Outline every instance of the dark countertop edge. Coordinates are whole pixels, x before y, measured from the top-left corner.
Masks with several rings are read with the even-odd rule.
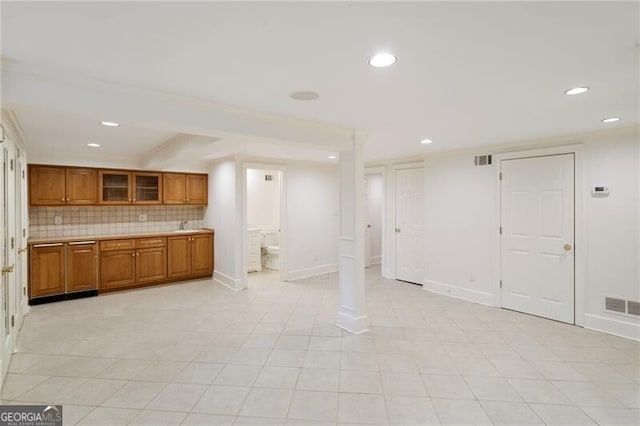
[[[136,233],[128,234],[117,234],[97,235],[66,237],[58,237],[30,239],[27,242],[28,245],[53,243],[59,243],[83,241],[99,241],[119,239],[149,238],[152,237],[163,237],[187,235],[202,234],[214,234],[215,230],[208,228],[203,228],[198,230],[193,230],[193,232],[186,232],[182,233],[169,231],[165,232]]]

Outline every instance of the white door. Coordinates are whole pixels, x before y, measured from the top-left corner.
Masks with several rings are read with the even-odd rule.
[[[574,154],[557,155],[501,161],[501,253],[502,307],[568,323],[574,322]]]
[[[396,223],[395,233],[396,263],[396,279],[415,283],[422,284],[424,277],[423,240],[423,168],[413,168],[411,169],[401,169],[396,171],[396,207],[395,211]]]
[[[16,240],[15,245],[17,249],[15,273],[16,285],[15,290],[15,330],[19,329],[22,323],[23,316],[26,312],[25,307],[29,305],[26,295],[28,270],[27,265],[28,258],[27,253],[27,232],[28,220],[27,201],[26,178],[26,160],[24,156],[24,152],[20,152],[15,161],[15,222],[15,236]],[[14,331],[14,335],[18,334]]]
[[[0,198],[1,206],[0,211],[3,230],[0,241],[2,252],[0,256],[2,265],[2,273],[0,285],[0,304],[2,313],[0,323],[2,329],[0,345],[1,366],[0,371],[2,380],[5,376],[8,368],[10,355],[13,351],[14,337],[12,320],[14,312],[15,293],[15,227],[14,208],[15,204],[13,170],[14,162],[5,142],[2,148],[1,154],[2,158],[2,169],[0,187],[2,191]]]

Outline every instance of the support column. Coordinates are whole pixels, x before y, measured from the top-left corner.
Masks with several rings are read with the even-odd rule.
[[[341,210],[339,256],[339,308],[337,318],[337,326],[354,334],[360,334],[368,331],[368,321],[366,310],[364,268],[364,171],[363,150],[364,134],[354,132],[351,150],[340,152],[340,174]]]

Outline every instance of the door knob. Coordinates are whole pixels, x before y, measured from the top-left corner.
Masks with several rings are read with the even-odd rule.
[[[400,228],[395,228],[395,232],[398,233],[402,232],[401,231]]]
[[[570,244],[565,244],[563,247],[565,251],[570,251],[572,249],[572,245]]]

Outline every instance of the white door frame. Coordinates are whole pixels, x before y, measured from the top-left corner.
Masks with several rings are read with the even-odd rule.
[[[379,166],[375,167],[366,167],[364,171],[364,175],[371,174],[382,174],[382,198],[381,237],[381,273],[384,275],[385,268],[388,261],[386,254],[386,242],[387,236],[385,231],[387,227],[386,225],[387,211],[387,205],[386,201],[387,197],[387,177],[386,168],[383,166]]]
[[[496,234],[495,246],[499,253],[496,267],[501,278],[502,255],[500,235],[498,231],[501,224],[501,183],[500,179],[501,163],[504,160],[518,159],[566,154],[574,154],[574,238],[575,242],[574,249],[574,307],[575,325],[584,326],[584,318],[586,298],[586,260],[587,256],[585,203],[586,199],[584,182],[586,182],[584,175],[585,171],[583,166],[584,156],[584,147],[581,143],[572,145],[561,146],[503,153],[494,155],[496,167],[496,195],[495,216],[497,223],[495,224]],[[496,306],[502,307],[500,283],[496,283]]]
[[[247,262],[248,250],[247,242],[248,238],[247,227],[248,227],[247,218],[247,170],[251,169],[272,170],[276,170],[281,173],[280,190],[280,255],[279,259],[280,263],[280,281],[286,281],[288,272],[287,255],[286,210],[286,165],[264,162],[250,161],[244,162],[243,160],[242,165],[242,219],[241,223],[243,228],[242,233],[243,237],[242,242],[242,252],[243,278],[244,288],[247,288],[248,278],[248,266]]]
[[[425,166],[424,161],[415,162],[393,165],[391,167],[391,171],[387,181],[391,196],[388,204],[386,204],[391,211],[390,218],[390,223],[388,224],[386,232],[383,232],[383,244],[385,244],[384,235],[387,235],[392,244],[392,250],[388,257],[383,255],[383,271],[388,271],[388,276],[385,278],[396,279],[397,277],[396,263],[397,257],[397,249],[394,229],[396,225],[396,201],[397,197],[396,190],[396,175],[399,170],[420,168],[424,170]],[[421,281],[421,284],[424,284],[424,276]],[[388,259],[388,263],[384,263],[384,259]],[[426,197],[422,199],[426,201]]]

